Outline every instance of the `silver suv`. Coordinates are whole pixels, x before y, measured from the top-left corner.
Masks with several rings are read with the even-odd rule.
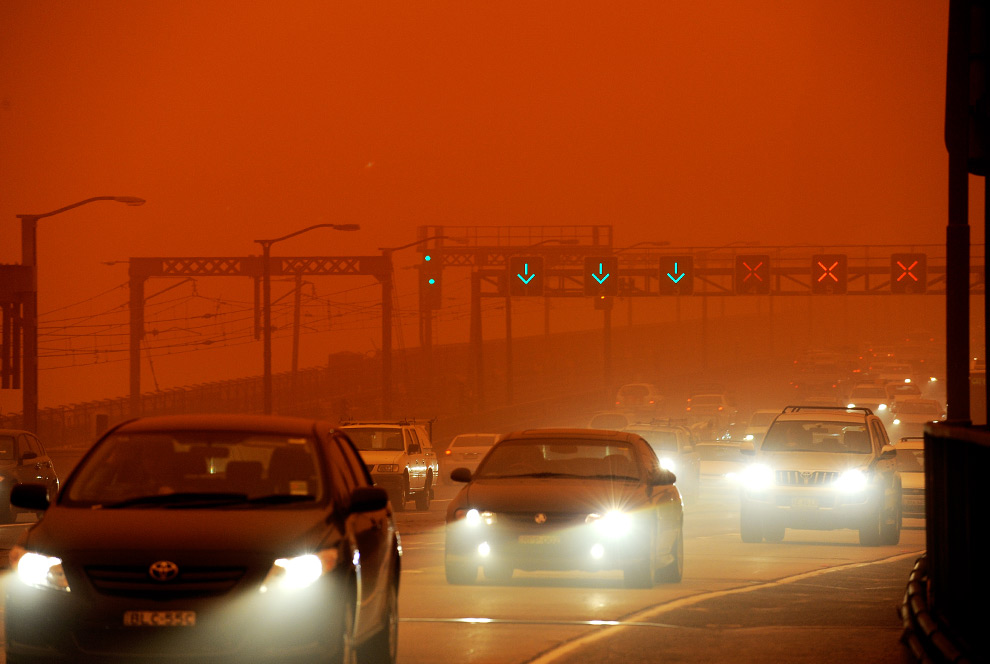
[[[401,512],[410,498],[414,499],[418,510],[428,510],[440,477],[438,457],[433,448],[427,428],[422,424],[411,421],[396,422],[348,422],[339,427],[351,440],[358,450],[376,485],[388,491],[394,509]]]
[[[743,542],[781,541],[787,528],[822,530],[848,528],[858,530],[862,545],[896,544],[900,541],[901,517],[901,478],[895,467],[896,450],[890,443],[882,421],[868,408],[788,406],[774,420],[758,447],[744,442],[739,450],[756,458],[741,474],[740,532]]]

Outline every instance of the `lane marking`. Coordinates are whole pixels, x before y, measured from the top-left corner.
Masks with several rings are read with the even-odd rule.
[[[924,550],[914,551],[879,560],[855,563],[811,571],[769,582],[694,595],[678,599],[637,612],[615,626],[611,625],[587,635],[573,639],[551,649],[525,662],[525,664],[548,664],[583,647],[610,636],[625,628],[626,623],[636,623],[649,622],[650,618],[710,599],[749,592],[783,585],[833,572],[899,561],[909,557],[923,554]]]

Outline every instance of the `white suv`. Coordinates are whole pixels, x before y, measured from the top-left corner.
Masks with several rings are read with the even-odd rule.
[[[405,509],[405,503],[411,498],[415,499],[417,510],[428,510],[440,477],[438,459],[425,426],[412,422],[348,422],[339,427],[356,446],[376,485],[380,486],[388,492],[394,509],[401,511]]]
[[[788,406],[774,420],[760,444],[742,443],[741,451],[756,458],[741,474],[740,532],[744,542],[781,541],[787,528],[821,530],[848,528],[859,530],[860,543],[864,545],[895,544],[899,542],[902,517],[900,476],[895,467],[896,450],[890,443],[882,421],[868,408]]]

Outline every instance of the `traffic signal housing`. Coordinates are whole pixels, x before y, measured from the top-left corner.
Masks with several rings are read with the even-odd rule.
[[[659,262],[659,295],[691,295],[693,291],[694,268],[692,256],[662,256]]]
[[[846,254],[817,254],[812,256],[811,267],[811,289],[813,294],[845,294],[847,290],[848,268],[848,260]]]
[[[439,263],[434,261],[432,256],[426,255],[423,262],[420,266],[419,290],[420,298],[420,308],[426,310],[432,310],[442,308],[442,268]]]
[[[510,257],[507,277],[509,282],[509,294],[515,296],[543,296],[545,287],[544,258],[538,257]]]
[[[769,264],[771,256],[763,254],[758,255],[736,255],[735,260],[735,293],[743,295],[769,294],[771,289]]]
[[[891,292],[895,294],[922,294],[926,292],[927,284],[927,256],[923,253],[900,253],[891,255],[890,264],[890,280]]]
[[[584,258],[584,294],[591,296],[614,296],[618,294],[619,277],[618,272],[618,258],[614,256],[590,256]]]

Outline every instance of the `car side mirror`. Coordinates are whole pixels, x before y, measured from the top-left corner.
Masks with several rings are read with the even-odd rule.
[[[651,476],[648,482],[648,486],[668,486],[673,485],[676,481],[676,476],[672,471],[662,468],[661,468]]]
[[[408,454],[421,454],[422,452],[420,445],[415,443],[410,443],[408,450]]]
[[[756,451],[753,442],[749,441],[746,441],[739,444],[739,452],[744,455],[755,456]]]
[[[465,483],[470,482],[472,475],[471,471],[467,468],[461,467],[453,469],[450,473],[450,478],[452,481]]]
[[[383,489],[376,486],[370,486],[366,487],[358,487],[351,493],[350,508],[352,512],[360,513],[371,512],[385,509],[388,503],[388,493]]]
[[[11,488],[9,501],[12,505],[27,509],[41,511],[46,510],[50,504],[50,500],[48,494],[48,489],[46,485],[37,483],[20,483]]]
[[[885,460],[890,459],[894,459],[896,456],[896,448],[892,445],[886,444],[881,448],[881,453],[879,458]]]
[[[21,456],[21,460],[27,460],[34,459],[38,457],[37,453],[33,451],[25,451]]]

